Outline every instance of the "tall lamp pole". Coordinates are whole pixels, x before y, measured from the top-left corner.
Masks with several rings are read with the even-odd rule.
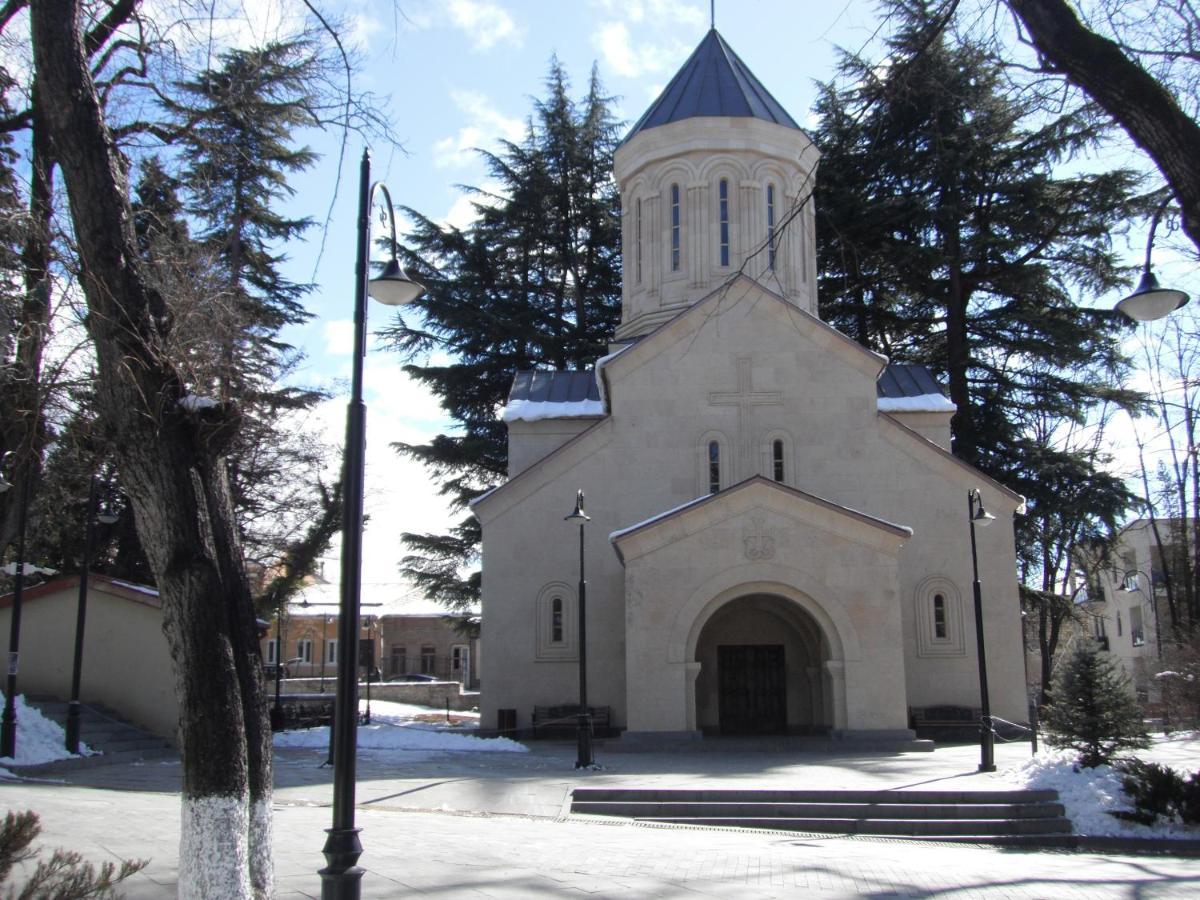
[[[90,572],[95,542],[95,527],[97,523],[108,525],[114,524],[119,518],[108,506],[98,510],[99,477],[93,473],[90,481],[86,512],[85,543],[80,575],[74,647],[71,692],[67,713],[65,736],[65,749],[76,756],[79,752],[80,732],[80,690]]]
[[[584,540],[586,523],[591,519],[584,513],[584,491],[578,490],[575,507],[572,513],[565,517],[565,521],[579,525],[579,573],[578,598],[579,708],[577,730],[577,752],[576,769],[591,767],[594,763],[591,741],[592,723],[587,698],[586,629],[586,589]]]
[[[978,488],[968,491],[970,533],[973,573],[973,589],[977,647],[977,654],[981,701],[980,744],[981,760],[978,768],[979,772],[992,772],[996,770],[994,759],[994,737],[990,706],[987,673],[981,586],[979,575],[975,528],[977,521],[982,528],[996,518],[985,509]]]
[[[15,703],[16,698],[23,588],[24,584],[27,517],[32,477],[28,474],[21,484],[18,505],[18,532],[10,631],[10,637],[4,710],[0,722],[0,756],[15,757],[17,725]],[[0,469],[8,462],[15,462],[15,454],[10,450],[0,458]],[[12,485],[0,476],[1,490],[6,490]]]
[[[366,352],[366,300],[368,293],[381,303],[394,306],[408,304],[424,293],[424,287],[406,275],[396,256],[397,243],[393,204],[388,189],[380,182],[370,184],[370,153],[364,148],[360,173],[355,289],[353,366],[344,455],[344,490],[338,643],[337,686],[333,733],[334,756],[332,824],[323,851],[327,864],[319,873],[322,878],[322,900],[359,900],[363,870],[356,865],[362,849],[355,821],[358,637],[361,582],[363,511],[364,500],[366,407],[363,398],[363,371]],[[390,260],[378,277],[368,280],[370,213],[377,188],[384,194],[390,227]]]

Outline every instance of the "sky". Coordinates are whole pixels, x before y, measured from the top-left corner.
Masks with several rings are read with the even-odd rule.
[[[629,125],[647,108],[710,28],[708,1],[652,0],[411,0],[395,7],[386,0],[347,0],[343,9],[362,60],[354,86],[389,99],[381,106],[404,149],[372,147],[373,178],[385,181],[397,205],[411,207],[436,220],[466,225],[471,210],[459,185],[487,186],[487,176],[474,148],[497,149],[499,139],[520,140],[535,99],[541,97],[551,58],[557,57],[569,75],[575,97],[584,93],[593,63],[620,119]],[[389,447],[395,441],[419,442],[450,427],[433,396],[402,374],[400,357],[373,344],[368,349],[364,388],[368,411],[367,527],[364,536],[363,600],[391,605],[407,592],[396,569],[404,552],[399,537],[406,531],[441,532],[458,517],[449,515],[432,479],[419,465],[400,459]],[[304,427],[320,428],[334,443],[342,440],[351,361],[354,233],[361,137],[351,137],[339,170],[337,136],[307,135],[312,146],[324,155],[316,167],[294,182],[293,209],[323,220],[332,203],[330,226],[289,251],[288,276],[317,284],[307,302],[315,318],[284,336],[308,353],[298,379],[337,392]],[[717,29],[794,118],[805,124],[819,81],[832,77],[836,44],[859,49],[878,23],[869,3],[821,3],[773,0],[716,3]],[[336,599],[340,537],[323,566],[330,599]],[[249,18],[268,24],[251,31],[268,36],[277,20],[265,2]],[[391,310],[372,303],[367,324],[372,331],[388,321]]]
[[[584,92],[593,63],[620,119],[629,125],[646,109],[708,31],[711,5],[705,0],[427,0],[341,0],[331,5],[346,21],[345,35],[361,59],[353,87],[375,94],[402,147],[380,145],[372,148],[374,178],[384,180],[398,205],[411,207],[436,220],[464,226],[471,210],[460,185],[487,186],[487,176],[475,148],[496,149],[499,139],[519,140],[554,56],[565,66],[576,97]],[[303,427],[319,429],[334,443],[342,442],[351,358],[355,209],[362,138],[352,135],[342,152],[338,134],[305,136],[323,157],[311,171],[294,180],[293,211],[329,224],[313,229],[306,241],[289,248],[288,276],[316,284],[307,302],[314,320],[284,335],[307,352],[307,361],[296,378],[335,393]],[[368,414],[367,527],[364,537],[363,601],[391,603],[407,592],[396,569],[404,552],[399,536],[406,531],[443,532],[452,521],[431,477],[418,465],[399,458],[389,446],[395,441],[420,442],[450,427],[433,396],[402,374],[400,357],[373,344],[368,351],[365,386]],[[810,124],[817,83],[834,78],[838,46],[858,51],[869,44],[880,22],[872,3],[861,0],[740,0],[715,3],[715,25],[735,51],[800,124]],[[242,42],[273,34],[279,19],[276,0],[241,0],[249,25],[240,24]],[[324,565],[331,599],[336,598],[339,537]],[[368,312],[369,329],[381,327],[393,312],[374,303]],[[1083,300],[1110,307],[1117,297]],[[1134,260],[1143,252],[1140,245],[1129,250]]]

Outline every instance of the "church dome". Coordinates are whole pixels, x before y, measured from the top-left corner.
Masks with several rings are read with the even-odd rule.
[[[644,130],[694,117],[747,117],[759,119],[799,130],[799,127],[713,27],[664,90],[633,127],[624,140],[629,140]]]
[[[622,320],[614,336],[618,343],[641,337],[739,275],[746,275],[802,309],[816,315],[816,272],[812,193],[819,154],[811,140],[713,28],[618,147],[614,157],[614,174],[621,195],[623,271]]]

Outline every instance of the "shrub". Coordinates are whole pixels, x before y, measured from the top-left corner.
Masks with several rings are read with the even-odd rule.
[[[40,861],[21,890],[7,894],[20,900],[82,900],[88,898],[107,900],[118,897],[113,887],[148,865],[144,860],[122,861],[119,867],[108,861],[97,870],[77,853],[56,848],[48,861]],[[0,826],[0,886],[5,884],[15,864],[35,859],[38,851],[29,849],[41,830],[37,815],[30,810],[18,813],[9,812]]]
[[[1200,771],[1185,779],[1170,767],[1130,759],[1119,764],[1118,769],[1123,773],[1122,786],[1135,808],[1134,819],[1149,825],[1159,817],[1181,821],[1186,824],[1200,824]]]
[[[1100,653],[1094,643],[1086,642],[1061,664],[1053,680],[1052,701],[1043,712],[1043,723],[1047,730],[1047,741],[1051,746],[1077,750],[1080,766],[1090,768],[1109,763],[1120,750],[1148,747],[1149,738],[1142,725],[1142,714],[1127,679],[1114,660]]]

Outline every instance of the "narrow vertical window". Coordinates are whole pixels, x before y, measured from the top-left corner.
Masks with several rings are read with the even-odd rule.
[[[775,190],[773,184],[767,184],[767,217],[768,239],[768,268],[774,271],[776,263],[775,205]]]
[[[943,594],[937,593],[933,599],[933,613],[934,635],[935,639],[940,640],[944,640],[948,637],[946,600]]]
[[[311,639],[302,639],[297,642],[297,651],[296,656],[305,664],[311,663],[312,659],[312,643]]]
[[[671,205],[671,271],[680,271],[680,192],[678,184],[673,184],[670,189]]]
[[[709,488],[711,494],[720,491],[720,446],[718,442],[714,440],[709,442],[708,449]]]
[[[328,639],[326,642],[326,650],[325,659],[327,664],[334,664],[338,662],[337,651],[337,639]]]
[[[563,627],[563,600],[557,597],[552,600],[551,609],[551,643],[562,643],[564,638]]]
[[[277,657],[277,639],[272,639],[267,642],[267,664],[275,664]]]
[[[636,202],[635,213],[635,230],[636,234],[635,243],[636,277],[636,281],[639,285],[642,281],[642,252],[643,248],[642,239],[642,205],[641,200],[639,197]]]
[[[774,480],[778,482],[783,482],[785,474],[784,469],[784,442],[780,439],[775,439],[772,444],[772,451],[773,473]]]
[[[728,182],[725,178],[719,181],[719,231],[720,249],[719,254],[720,266],[725,267],[729,266],[729,226],[728,203]]]

